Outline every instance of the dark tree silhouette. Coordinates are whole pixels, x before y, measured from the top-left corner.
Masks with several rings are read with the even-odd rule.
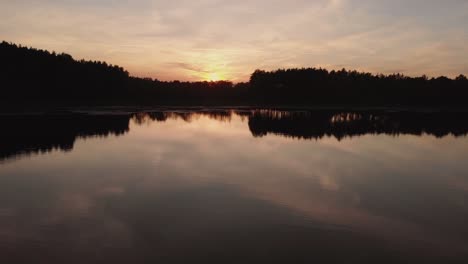
[[[465,106],[468,93],[468,80],[463,74],[452,80],[444,76],[430,79],[426,76],[410,77],[399,74],[385,75],[376,75],[345,70],[333,71],[322,69],[310,68],[279,70],[270,72],[257,70],[252,74],[249,82],[236,84],[227,81],[209,82],[200,82],[160,81],[156,79],[131,77],[123,68],[98,61],[75,60],[69,55],[24,47],[2,41],[0,45],[0,104],[5,107],[17,106],[21,107],[30,106],[40,107],[73,106],[122,105],[246,105],[269,106],[287,105],[296,106],[449,106]]]
[[[87,104],[92,105],[102,100],[112,102],[122,96],[128,86],[128,73],[123,68],[98,61],[76,61],[70,55],[62,53],[58,54],[42,50],[33,49],[2,42],[0,46],[0,81],[2,89],[2,103],[19,104],[35,104],[39,105],[52,104],[56,105]]]
[[[445,77],[433,78],[429,79],[425,76],[417,77],[410,77],[399,74],[385,75],[375,75],[368,73],[362,73],[343,69],[339,71],[328,71],[324,69],[308,68],[294,69],[280,70],[269,72],[258,70],[253,73],[250,80],[251,96],[260,102],[268,104],[313,105],[350,106],[417,106],[452,105],[465,106],[468,94],[468,80],[462,74],[454,80]]]

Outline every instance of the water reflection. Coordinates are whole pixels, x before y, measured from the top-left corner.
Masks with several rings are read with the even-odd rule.
[[[284,111],[267,109],[239,110],[172,110],[144,112],[86,113],[14,115],[0,115],[0,122],[4,125],[0,132],[0,161],[6,159],[23,155],[49,152],[54,150],[69,151],[73,149],[76,138],[105,137],[112,135],[120,136],[128,132],[130,119],[139,125],[151,122],[164,122],[178,119],[189,122],[205,117],[221,122],[228,122],[235,116],[241,117],[242,121],[247,120],[250,131],[254,137],[261,137],[271,134],[300,139],[319,139],[325,137],[334,137],[340,140],[344,138],[370,134],[403,135],[420,135],[427,134],[440,138],[450,135],[458,137],[468,134],[468,112],[399,112],[377,111],[332,111],[328,110],[300,111]]]
[[[130,115],[90,115],[67,113],[69,114],[61,114],[39,115],[34,114],[28,115],[4,115],[0,116],[0,121],[2,124],[0,131],[0,160],[21,155],[25,155],[39,153],[46,153],[54,150],[71,151],[77,138],[98,137],[106,137],[110,135],[123,135],[129,131],[129,121]]]
[[[12,157],[29,149],[52,149],[62,143],[45,132],[60,134],[68,130],[74,151],[51,151],[41,155],[19,156],[13,161],[0,163],[0,263],[220,263],[464,263],[468,255],[468,168],[465,164],[468,141],[463,135],[463,114],[452,113],[448,119],[438,114],[420,113],[406,119],[393,113],[372,113],[372,119],[367,112],[332,112],[244,110],[220,110],[213,111],[153,111],[145,113],[123,112],[108,114],[49,115],[31,118],[55,120],[48,123],[56,132],[40,126],[47,123],[38,121],[9,123],[24,127],[16,143],[35,130],[41,131],[43,145],[26,141],[25,147],[11,148],[5,157]],[[311,124],[320,124],[319,120],[324,120],[320,129],[310,130]],[[9,141],[13,144],[16,133],[9,132]],[[443,130],[435,130],[438,121],[443,122]],[[353,123],[370,126],[361,128]],[[318,140],[296,140],[303,138]]]
[[[301,112],[260,110],[254,111],[249,117],[249,127],[254,136],[263,136],[271,133],[273,134],[296,138],[307,139],[317,139],[330,136],[340,139],[348,137],[360,136],[368,134],[407,135],[418,135],[427,134],[440,138],[448,135],[463,136],[467,134],[468,128],[466,121],[468,117],[468,113],[461,113],[453,112],[449,113],[431,112],[396,112],[356,111],[352,112],[332,111],[311,111]]]

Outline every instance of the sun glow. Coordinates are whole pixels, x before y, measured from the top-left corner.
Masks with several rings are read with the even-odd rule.
[[[218,72],[209,72],[211,73],[207,73],[207,75],[205,77],[206,80],[209,81],[218,81],[226,79],[224,78],[226,77],[222,74]]]

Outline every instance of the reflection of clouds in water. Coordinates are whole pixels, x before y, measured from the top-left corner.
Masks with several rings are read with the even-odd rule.
[[[184,155],[184,159],[175,161],[172,167],[180,172],[176,173],[188,180],[199,182],[202,176],[205,181],[211,177],[213,181],[238,187],[244,195],[250,195],[305,212],[312,218],[363,229],[363,231],[380,233],[385,236],[395,237],[402,236],[406,239],[413,237],[423,238],[424,231],[412,223],[373,214],[364,207],[354,206],[364,198],[359,193],[360,189],[353,189],[352,180],[359,176],[363,182],[370,177],[388,177],[380,174],[381,165],[400,174],[402,168],[394,167],[388,157],[395,158],[398,151],[402,152],[403,144],[395,144],[395,138],[381,136],[377,137],[369,136],[355,140],[338,141],[331,139],[323,139],[329,143],[315,142],[300,142],[277,137],[267,137],[260,141],[251,139],[248,135],[232,144],[223,137],[209,136],[201,137],[188,125],[185,130],[170,135],[175,137],[190,138],[191,147]],[[211,132],[222,134],[228,129],[219,123],[219,128]],[[427,139],[423,138],[411,146],[417,149]],[[427,241],[436,242],[438,235],[434,234]],[[244,149],[250,149],[255,143],[255,151],[245,153]],[[158,129],[165,131],[164,124],[157,124]],[[382,139],[385,145],[380,144],[374,139]],[[170,149],[177,146],[169,146],[168,152],[179,152]],[[369,160],[378,159],[378,163],[371,162],[369,167]],[[391,230],[385,229],[386,225],[395,227]],[[171,160],[165,160],[163,164],[171,164]],[[302,180],[299,185],[294,184],[297,179]],[[444,179],[437,179],[439,183],[443,184]],[[412,162],[418,162],[417,154]],[[327,162],[330,158],[333,157],[333,161]],[[343,177],[351,178],[343,181]],[[196,167],[196,172],[192,171]]]
[[[38,185],[52,185],[47,190],[53,194],[46,197],[37,192],[32,192],[23,199],[44,199],[45,206],[34,222],[24,220],[25,210],[13,215],[11,209],[0,209],[2,240],[20,244],[24,241],[64,241],[67,246],[73,245],[85,251],[104,246],[131,248],[144,227],[155,229],[146,231],[160,239],[173,236],[183,240],[184,233],[180,230],[164,231],[165,228],[180,228],[188,232],[197,232],[197,228],[210,228],[204,221],[214,225],[219,220],[220,229],[226,228],[223,224],[237,225],[237,221],[229,222],[229,216],[240,221],[250,203],[252,216],[266,219],[253,204],[275,211],[273,217],[285,217],[283,224],[290,220],[288,214],[297,214],[310,221],[336,226],[398,245],[407,244],[440,251],[456,252],[466,246],[466,242],[450,227],[443,225],[433,211],[426,208],[412,207],[419,215],[406,212],[404,207],[413,206],[415,196],[433,193],[437,195],[424,197],[436,210],[448,205],[455,212],[446,212],[449,219],[458,226],[455,216],[464,216],[459,200],[453,207],[449,199],[441,201],[439,195],[451,196],[450,192],[455,191],[456,195],[467,193],[462,184],[454,186],[455,179],[466,180],[462,174],[455,174],[448,178],[430,172],[432,168],[449,164],[454,172],[467,172],[462,163],[456,166],[452,162],[460,162],[467,144],[466,140],[448,137],[434,141],[429,137],[411,137],[367,136],[339,141],[330,137],[315,141],[301,141],[275,136],[252,138],[247,125],[236,116],[228,123],[221,123],[203,116],[190,123],[180,120],[170,120],[164,123],[151,123],[141,126],[130,123],[130,132],[123,137],[117,138],[78,140],[73,152],[66,155],[59,153],[19,160],[0,167],[0,182],[21,176],[27,180],[40,171]],[[405,162],[410,157],[411,168],[396,166]],[[440,153],[427,152],[428,147],[441,149]],[[430,217],[437,221],[424,225],[419,225]],[[242,227],[247,228],[262,222],[247,222]],[[75,238],[68,236],[76,232],[82,234]],[[388,206],[383,213],[378,206]],[[21,186],[26,183],[17,180],[16,185]],[[199,239],[195,233],[190,238]]]
[[[104,187],[101,191],[102,195],[106,196],[111,195],[121,195],[125,193],[125,189],[121,187],[115,186],[110,186],[108,187]]]
[[[324,175],[319,177],[319,181],[322,188],[326,190],[333,191],[338,191],[340,188],[337,182],[331,177],[327,175]]]

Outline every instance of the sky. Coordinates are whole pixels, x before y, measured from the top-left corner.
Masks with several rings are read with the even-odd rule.
[[[37,48],[69,53],[76,59],[101,60],[124,67],[134,76],[156,78],[162,80],[212,80],[227,79],[235,82],[246,81],[255,69],[273,70],[279,68],[302,67],[322,67],[330,70],[346,68],[385,74],[398,73],[413,76],[423,75],[436,76],[444,75],[452,77],[462,74],[468,75],[468,0],[250,0],[131,0],[0,0],[0,39]]]

